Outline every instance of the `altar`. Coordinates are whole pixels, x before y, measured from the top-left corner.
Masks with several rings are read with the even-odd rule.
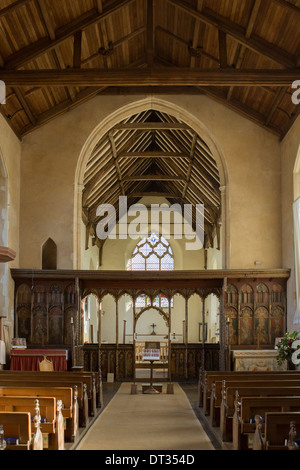
[[[50,349],[49,350],[43,349],[38,350],[32,349],[12,349],[11,352],[10,370],[31,371],[39,371],[39,362],[43,361],[44,357],[48,360],[53,362],[54,371],[67,371],[68,350],[64,350]]]
[[[232,350],[233,370],[238,371],[268,371],[287,370],[287,365],[285,364],[279,366],[276,359],[277,359],[278,352],[275,350],[254,350]]]

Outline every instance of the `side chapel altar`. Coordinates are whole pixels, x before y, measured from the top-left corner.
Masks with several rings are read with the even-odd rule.
[[[39,371],[39,363],[43,361],[45,358],[53,363],[53,367],[54,371],[67,371],[67,360],[68,350],[49,350],[43,349],[39,350],[33,349],[12,349],[11,352],[10,370],[31,371]]]
[[[284,365],[279,366],[276,359],[277,357],[277,352],[275,349],[271,350],[266,350],[254,349],[252,350],[238,350],[232,351],[233,365],[233,370],[238,371],[251,371],[255,372],[260,371],[267,371],[286,370],[288,366]]]

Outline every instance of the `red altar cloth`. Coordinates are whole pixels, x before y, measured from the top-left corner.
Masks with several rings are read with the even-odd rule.
[[[53,366],[55,371],[67,371],[67,350],[40,350],[18,349],[11,349],[11,357],[10,370],[33,371],[39,371],[39,362],[43,361],[44,358],[53,362]]]

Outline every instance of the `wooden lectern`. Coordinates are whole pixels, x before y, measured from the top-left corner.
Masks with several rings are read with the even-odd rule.
[[[144,392],[142,393],[147,394],[154,394],[161,393],[153,387],[153,363],[160,360],[160,342],[146,342],[145,344],[145,348],[143,354],[143,361],[149,361],[150,363],[150,385],[148,389]]]

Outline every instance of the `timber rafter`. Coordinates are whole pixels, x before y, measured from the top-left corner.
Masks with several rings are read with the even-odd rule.
[[[70,9],[64,9],[64,0],[55,3],[48,0],[15,0],[0,10],[0,78],[7,85],[7,104],[0,107],[15,133],[20,137],[89,99],[108,93],[184,93],[205,94],[218,101],[281,137],[289,130],[298,114],[296,106],[291,102],[292,83],[299,78],[300,39],[298,32],[300,7],[287,0],[250,0],[244,3],[233,1],[218,7],[207,0],[198,0],[193,3],[187,0],[144,0],[96,0],[90,4],[74,0]],[[46,98],[39,104],[42,94]]]
[[[166,201],[170,207],[180,207],[184,215],[184,205],[194,208],[203,203],[205,224],[204,230],[206,247],[213,246],[215,237],[218,233],[221,215],[221,206],[220,183],[218,169],[209,148],[197,133],[186,124],[172,117],[151,109],[116,125],[99,141],[87,165],[82,201],[83,207],[83,219],[87,229],[86,247],[89,246],[88,238],[92,236],[93,244],[99,247],[100,263],[102,258],[102,251],[105,241],[97,239],[97,225],[104,216],[97,216],[97,209],[100,205],[111,204],[115,207],[116,224],[119,220],[119,197],[126,196],[129,207],[145,198],[153,203]],[[194,229],[196,225],[196,213],[192,210],[192,218]]]

